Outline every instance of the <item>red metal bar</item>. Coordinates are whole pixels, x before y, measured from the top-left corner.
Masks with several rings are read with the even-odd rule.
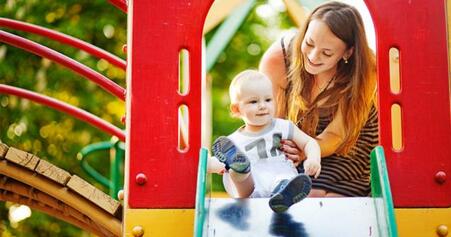
[[[82,50],[96,57],[103,59],[120,68],[125,71],[126,69],[126,62],[118,57],[102,49],[81,40],[65,34],[52,30],[39,26],[28,23],[0,17],[0,27],[4,27],[8,28],[27,32],[43,36],[49,38],[67,45],[70,45],[74,47]]]
[[[116,7],[121,10],[125,13],[127,13],[127,7],[128,9],[127,2],[124,0],[109,0],[110,4],[114,5]]]
[[[94,115],[88,112],[71,105],[47,96],[41,95],[40,94],[23,89],[11,86],[0,84],[0,94],[8,94],[13,95],[31,100],[38,103],[51,107],[55,109],[71,115],[96,127],[108,133],[117,137],[122,141],[125,141],[125,132],[117,127]]]
[[[56,62],[68,68],[82,76],[94,82],[112,94],[116,96],[122,100],[125,100],[125,89],[115,83],[103,75],[80,63],[56,51],[29,40],[23,38],[0,30],[0,41],[28,51]]]

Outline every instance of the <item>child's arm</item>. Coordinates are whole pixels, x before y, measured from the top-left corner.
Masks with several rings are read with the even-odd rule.
[[[296,143],[297,146],[303,150],[306,157],[304,164],[305,173],[308,175],[314,176],[316,179],[319,175],[321,170],[320,160],[321,162],[321,152],[319,144],[316,140],[305,133],[296,126],[292,126],[294,127],[293,136],[292,140]]]

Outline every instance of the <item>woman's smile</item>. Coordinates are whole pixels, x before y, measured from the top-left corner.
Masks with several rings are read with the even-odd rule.
[[[306,58],[309,66],[314,67],[318,67],[322,65],[322,63],[318,63],[318,64],[313,63],[307,56]]]

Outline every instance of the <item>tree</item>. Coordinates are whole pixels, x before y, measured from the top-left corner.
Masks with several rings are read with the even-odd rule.
[[[111,136],[70,116],[54,110],[14,96],[0,95],[0,141],[9,145],[32,153],[83,178],[99,188],[104,189],[81,170],[76,154],[86,145],[101,141],[109,140]],[[53,97],[88,111],[119,127],[123,127],[119,121],[125,110],[124,103],[101,89],[96,85],[67,69],[55,63],[17,48],[0,43],[0,83],[10,85],[40,93]],[[103,0],[66,2],[66,1],[46,2],[21,0],[23,1],[8,1],[4,4],[0,4],[0,16],[8,18],[23,21],[52,29],[82,39],[123,58],[122,46],[126,41],[126,15]],[[82,231],[70,225],[34,211],[31,217],[19,223],[13,228],[7,218],[0,224],[6,235],[21,236],[28,236],[32,233],[39,233],[39,236],[81,236]],[[100,72],[125,88],[125,73],[106,62],[90,56],[84,52],[32,34],[8,29],[2,29],[42,44],[58,51]],[[108,153],[95,155],[89,162],[106,176],[110,167],[104,166]],[[0,203],[0,211],[2,218],[7,216],[9,203]]]

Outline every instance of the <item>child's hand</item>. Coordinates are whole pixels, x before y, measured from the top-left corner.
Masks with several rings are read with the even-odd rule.
[[[309,175],[310,176],[314,176],[314,178],[317,178],[319,175],[321,171],[321,167],[320,160],[316,159],[308,158],[304,161],[304,166],[305,174]]]

